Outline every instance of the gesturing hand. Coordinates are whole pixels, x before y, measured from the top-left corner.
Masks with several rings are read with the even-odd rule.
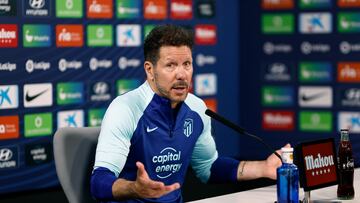
[[[144,165],[140,162],[136,162],[136,165],[138,169],[137,172],[137,176],[133,189],[136,194],[141,198],[158,198],[175,190],[181,187],[179,183],[175,183],[171,185],[165,185],[163,182],[151,180],[146,171]]]

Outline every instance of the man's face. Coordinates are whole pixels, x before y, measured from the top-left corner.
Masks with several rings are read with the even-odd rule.
[[[171,105],[173,108],[180,102],[185,100],[187,96],[191,82],[193,70],[192,61],[192,53],[190,48],[186,46],[162,46],[159,51],[159,59],[155,65],[152,69],[152,78],[151,82],[153,90],[158,94],[171,100]]]

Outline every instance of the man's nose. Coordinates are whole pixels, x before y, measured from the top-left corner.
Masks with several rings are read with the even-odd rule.
[[[186,75],[185,72],[185,71],[184,67],[180,66],[178,66],[177,69],[176,75],[176,79],[180,80],[184,80]]]

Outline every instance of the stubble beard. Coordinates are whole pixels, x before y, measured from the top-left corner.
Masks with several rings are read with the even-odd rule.
[[[188,92],[186,93],[184,97],[176,98],[175,97],[173,98],[171,97],[170,90],[169,91],[167,90],[158,83],[158,74],[156,73],[154,73],[154,82],[157,89],[160,95],[161,96],[167,98],[173,102],[181,102],[185,100],[187,96]],[[175,84],[175,85],[177,84],[186,85],[188,89],[188,87],[187,83],[183,81],[181,81]]]

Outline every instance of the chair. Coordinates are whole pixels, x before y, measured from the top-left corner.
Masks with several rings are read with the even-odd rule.
[[[97,127],[83,127],[81,128],[62,128],[58,129],[54,136],[53,143],[55,164],[58,177],[61,185],[69,202],[70,203],[88,203],[97,202],[91,197],[90,190],[90,178],[95,156],[95,152],[98,138],[101,129]]]

